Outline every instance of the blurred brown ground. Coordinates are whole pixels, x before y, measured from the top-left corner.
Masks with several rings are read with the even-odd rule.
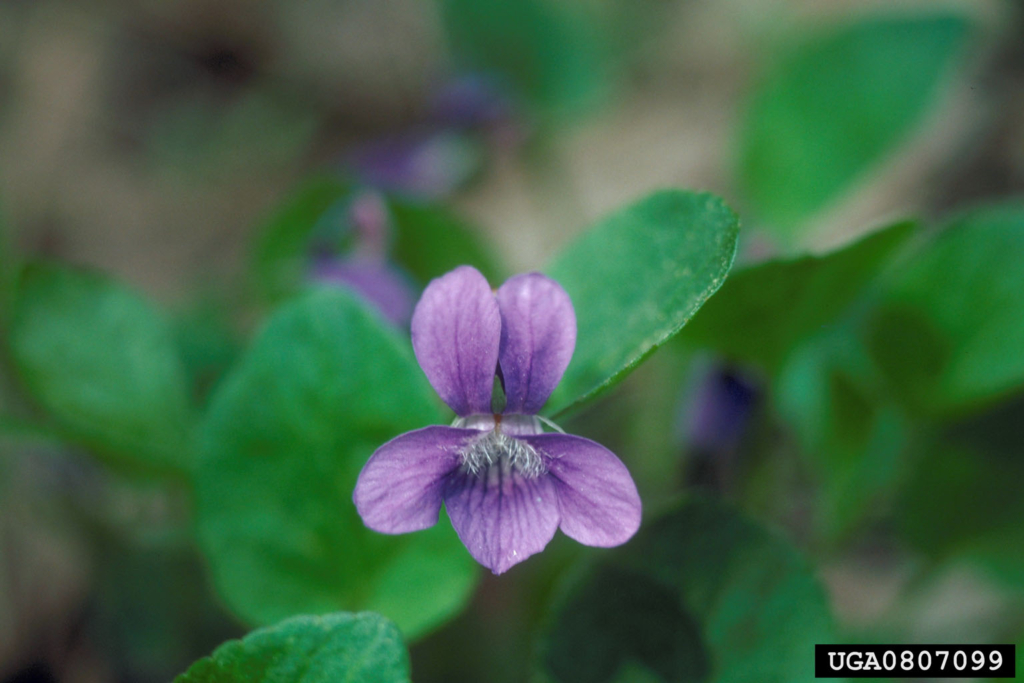
[[[429,4],[403,0],[379,2],[141,2],[135,3],[11,2],[0,3],[0,178],[4,207],[23,247],[114,271],[164,299],[177,300],[195,284],[235,275],[253,227],[288,187],[306,172],[338,158],[350,143],[396,130],[416,120],[431,86],[446,69],[443,36]],[[556,154],[540,176],[513,152],[493,160],[487,173],[458,196],[455,203],[494,238],[512,267],[534,266],[588,220],[652,188],[670,185],[711,189],[731,196],[732,135],[745,87],[762,47],[780,39],[789,23],[826,22],[849,11],[867,11],[872,2],[664,2],[662,32],[637,49],[609,106],[567,129],[555,144]],[[1024,130],[1020,55],[999,55],[981,79],[987,90],[947,93],[945,107],[886,168],[820,219],[816,244],[825,248],[886,215],[950,203],[948,186],[976,194],[1007,189],[983,186],[1021,180]],[[990,23],[1003,14],[996,3],[964,3]]]

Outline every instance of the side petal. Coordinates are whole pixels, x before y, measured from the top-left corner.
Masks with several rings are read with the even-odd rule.
[[[552,538],[558,526],[558,503],[552,483],[547,476],[525,478],[498,464],[477,475],[462,470],[451,477],[445,495],[446,510],[458,535],[473,558],[499,575],[544,548]]]
[[[509,278],[496,293],[502,321],[499,359],[506,397],[505,412],[533,414],[538,412],[559,382],[573,354],[577,333],[575,313],[569,296],[557,282],[539,273],[529,273]]]
[[[560,517],[560,527],[565,534],[583,544],[592,546],[609,547],[623,544],[637,531],[641,518],[641,502],[635,485],[625,465],[610,451],[599,444],[584,438],[565,434],[542,434],[520,437],[543,455],[556,490]]]
[[[364,466],[358,478],[353,494],[353,501],[366,526],[376,531],[391,534],[407,533],[431,527],[437,522],[446,479],[460,464],[459,450],[467,440],[478,435],[478,431],[438,426],[431,426],[400,435],[378,448]]]
[[[427,286],[414,311],[411,326],[412,344],[418,361],[435,391],[460,416],[491,412],[491,396],[496,368],[501,331],[501,321],[497,302],[485,278],[473,267],[461,266],[434,281]]]

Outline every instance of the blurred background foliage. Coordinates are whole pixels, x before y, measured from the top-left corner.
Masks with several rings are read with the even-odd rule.
[[[0,682],[166,682],[223,642],[267,625],[191,668],[184,681],[247,681],[265,660],[393,680],[469,682],[811,681],[811,644],[822,642],[1024,642],[1024,79],[1024,12],[1013,0],[811,0],[435,0],[220,0],[93,2],[3,0],[0,15]],[[612,551],[584,548],[558,536],[545,552],[498,578],[483,574],[445,521],[427,533],[391,538],[366,531],[350,503],[355,477],[371,451],[398,432],[449,419],[414,362],[407,336],[412,305],[427,281],[464,262],[477,266],[495,286],[510,273],[543,268],[572,294],[581,327],[575,359],[546,410],[570,430],[607,444],[632,470],[645,504],[643,527],[633,542]]]

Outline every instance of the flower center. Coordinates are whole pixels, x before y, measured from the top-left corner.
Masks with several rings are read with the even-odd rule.
[[[531,445],[515,436],[541,433],[540,424],[536,417],[523,415],[477,415],[457,420],[455,426],[473,429],[480,429],[482,433],[468,442],[459,453],[462,459],[462,467],[471,474],[482,477],[490,473],[515,473],[527,478],[535,478],[545,473],[546,469],[543,459]]]

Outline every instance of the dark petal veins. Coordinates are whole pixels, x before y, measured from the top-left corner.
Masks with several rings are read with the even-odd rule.
[[[445,494],[446,509],[456,531],[469,552],[479,562],[498,575],[543,549],[555,534],[559,520],[557,500],[552,483],[546,475],[528,479],[513,472],[507,463],[493,465],[488,471],[475,475],[461,470],[450,477]]]

